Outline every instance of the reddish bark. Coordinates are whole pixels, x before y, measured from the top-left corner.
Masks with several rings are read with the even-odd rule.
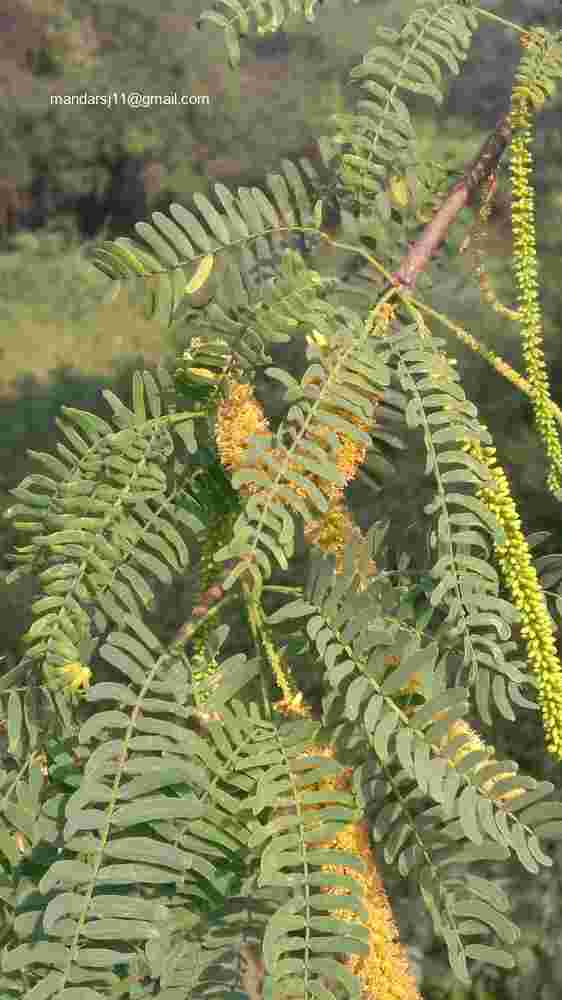
[[[0,180],[0,235],[12,232],[16,227],[18,211],[21,209],[20,197],[15,182],[8,179]]]

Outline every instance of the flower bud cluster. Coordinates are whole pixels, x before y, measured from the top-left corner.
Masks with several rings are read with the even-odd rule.
[[[494,546],[495,555],[505,584],[514,605],[520,612],[522,620],[521,634],[526,644],[528,661],[538,680],[538,698],[542,713],[547,749],[562,760],[562,669],[556,647],[552,622],[541,585],[532,562],[530,550],[521,528],[521,523],[504,470],[498,465],[494,447],[483,447],[476,442],[464,447],[470,454],[488,467],[492,475],[493,485],[479,490],[478,496],[496,517],[505,534],[503,544]]]

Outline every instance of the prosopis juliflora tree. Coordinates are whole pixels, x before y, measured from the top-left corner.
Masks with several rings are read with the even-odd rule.
[[[371,46],[353,74],[364,92],[354,111],[338,117],[336,135],[322,141],[327,176],[288,161],[260,189],[232,191],[217,183],[214,201],[196,195],[195,212],[176,204],[136,226],[139,239],[103,243],[94,252],[95,265],[117,283],[135,285],[150,316],[185,327],[190,342],[174,369],[134,375],[131,409],[107,391],[111,420],[63,406],[57,455],[31,454],[44,468],[21,482],[8,515],[31,539],[16,551],[13,578],[33,572],[41,585],[21,662],[2,682],[9,749],[20,769],[2,773],[4,950],[2,988],[26,1000],[158,995],[166,1000],[238,995],[238,976],[251,998],[417,997],[418,993],[372,853],[373,837],[403,876],[414,876],[458,978],[468,983],[472,960],[514,968],[518,929],[506,914],[510,901],[477,864],[516,858],[532,875],[551,862],[540,840],[561,836],[562,805],[547,800],[554,786],[519,773],[478,730],[530,710],[542,713],[546,751],[562,759],[562,677],[553,623],[501,460],[449,354],[440,330],[454,333],[530,399],[549,464],[547,488],[560,498],[562,415],[551,399],[543,349],[534,222],[532,142],[534,124],[562,72],[560,37],[544,30],[508,24],[522,44],[509,107],[462,176],[446,191],[433,162],[418,163],[408,97],[421,92],[441,104],[449,74],[460,73],[477,26],[493,16],[471,4],[425,0],[398,31],[374,25]],[[385,565],[384,526],[377,522],[363,535],[346,503],[346,489],[384,433],[389,414],[401,416],[403,434],[421,427],[435,496],[426,509],[431,565],[421,605],[405,559],[396,573]],[[519,373],[431,304],[431,292],[417,290],[453,221],[468,204],[477,216],[472,251],[484,299],[520,331],[526,372]],[[512,190],[514,303],[499,302],[477,241],[493,206],[497,169],[508,158]],[[223,0],[201,22],[222,27],[233,67],[239,60],[239,37],[255,25],[261,34],[280,28],[289,12],[282,3]],[[189,618],[166,645],[145,623],[154,600],[151,583],[195,572],[199,591]],[[367,301],[352,285],[309,266],[312,241],[332,243],[368,262],[373,276]],[[303,651],[315,658],[324,688],[321,724],[307,705],[293,664]],[[273,366],[266,347],[292,339],[305,344],[309,366],[300,380]],[[253,386],[258,369],[285,390],[286,416],[275,432]],[[274,567],[290,575],[298,527],[311,554],[308,580],[271,583]],[[229,655],[226,609],[241,608],[252,654]],[[326,204],[336,199],[341,212],[343,238],[324,227]],[[312,17],[313,2],[293,0],[289,10]],[[205,284],[210,292],[205,306],[194,307],[193,296]],[[112,682],[96,678],[101,661],[115,673]],[[233,952],[240,956],[240,969],[224,963]],[[285,247],[298,236],[302,252]]]

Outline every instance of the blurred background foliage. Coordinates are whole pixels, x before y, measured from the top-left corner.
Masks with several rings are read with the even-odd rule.
[[[198,32],[194,24],[209,0],[204,0],[126,0],[3,0],[0,17],[0,229],[0,511],[10,506],[10,492],[34,467],[25,450],[54,451],[58,435],[54,421],[63,403],[107,415],[100,389],[110,387],[129,403],[131,370],[173,357],[189,335],[187,329],[164,330],[131,310],[125,298],[105,302],[109,281],[91,267],[85,253],[92,240],[131,234],[133,223],[176,200],[188,206],[195,190],[212,196],[212,184],[259,184],[282,157],[316,156],[315,137],[330,133],[330,114],[352,107],[356,94],[346,79],[371,43],[374,24],[399,26],[416,5],[410,0],[325,0],[313,25],[293,19],[277,37],[244,39],[241,71],[228,68],[221,32],[208,25]],[[483,965],[468,992],[453,981],[440,943],[435,939],[416,889],[383,868],[404,941],[408,944],[425,1000],[509,1000],[523,995],[540,1000],[554,1000],[562,994],[561,850],[554,845],[555,869],[531,878],[515,866],[497,869],[523,931],[517,972],[493,974]],[[460,78],[454,80],[441,110],[424,99],[409,104],[417,131],[420,153],[460,172],[507,107],[519,49],[513,32],[483,20]],[[533,427],[529,400],[436,324],[432,331],[447,337],[451,355],[457,358],[465,389],[492,431],[528,530],[552,533],[540,552],[562,551],[561,510],[545,491],[545,465]],[[562,405],[561,274],[562,166],[562,97],[558,94],[539,118],[534,146],[538,236],[547,355],[554,399]],[[422,441],[412,435],[402,453],[389,453],[394,465],[377,495],[357,479],[348,490],[350,507],[363,530],[375,519],[391,519],[390,548],[411,551],[421,569],[426,565],[424,506],[432,488],[423,478]],[[483,305],[468,254],[457,252],[474,218],[466,209],[432,268],[428,300],[521,371],[522,361],[516,326]],[[17,639],[30,624],[31,581],[5,587],[6,553],[22,541],[0,522],[0,647],[8,669],[22,654]],[[521,769],[560,785],[560,771],[543,752],[540,723],[524,714],[515,726],[499,722],[493,735],[500,755],[520,761]],[[487,269],[500,301],[515,306],[510,264],[509,177],[505,166],[498,177],[498,198],[486,241]],[[51,95],[120,93],[209,95],[209,104],[157,107],[54,106]],[[481,6],[518,23],[562,28],[561,5],[547,0],[487,1]],[[166,638],[191,609],[196,572],[158,603],[151,626]],[[304,368],[303,346],[296,342],[273,349],[274,362],[298,375]],[[261,374],[256,386],[275,427],[283,413],[278,396]],[[120,216],[106,193],[126,190],[128,176],[141,185]],[[307,696],[318,699],[312,665],[303,661],[294,666]],[[18,231],[7,225],[10,195],[16,188],[21,202]],[[230,616],[233,650],[247,647],[238,620]],[[291,573],[300,580],[306,561],[302,544]],[[336,256],[313,260],[319,271],[337,266]],[[112,188],[124,163],[134,170]]]

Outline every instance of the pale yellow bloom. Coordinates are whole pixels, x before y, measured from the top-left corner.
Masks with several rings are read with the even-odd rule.
[[[228,385],[228,397],[221,402],[218,408],[215,433],[217,447],[222,464],[227,470],[235,470],[241,467],[249,439],[253,434],[268,434],[269,427],[261,406],[254,397],[253,388],[249,385],[232,381]]]
[[[55,673],[62,682],[62,686],[73,693],[89,688],[92,674],[91,670],[78,661],[76,661],[55,669]]]
[[[363,998],[372,1000],[421,1000],[405,949],[401,944],[389,901],[371,851],[367,824],[365,820],[350,824],[334,838],[330,846],[361,858],[364,863],[364,873],[344,865],[322,865],[324,871],[349,875],[359,883],[362,900],[367,912],[369,951],[366,956],[354,955],[343,961],[351,972],[359,977]],[[352,768],[346,768],[338,777],[310,786],[319,789],[350,789]],[[335,753],[331,747],[310,746],[306,749],[303,756],[314,755],[333,757]],[[351,911],[337,909],[333,915],[347,921],[355,921],[358,917]],[[320,890],[329,894],[342,892],[341,888]],[[315,811],[316,806],[304,806],[304,812]]]

